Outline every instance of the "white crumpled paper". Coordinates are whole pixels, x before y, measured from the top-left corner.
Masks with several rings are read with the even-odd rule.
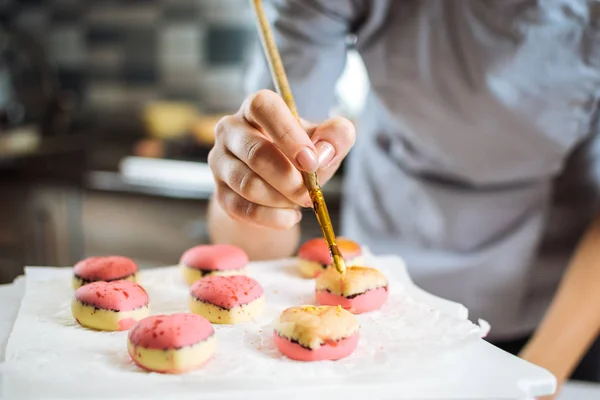
[[[73,294],[70,269],[48,268],[27,268],[26,273],[26,293],[6,350],[5,383],[5,398],[65,398],[90,398],[94,396],[116,398],[206,398],[198,394],[233,397],[234,392],[297,387],[308,384],[313,385],[363,381],[384,376],[409,379],[414,368],[422,358],[439,356],[444,349],[479,338],[485,334],[485,329],[467,321],[464,307],[428,295],[414,286],[406,274],[403,262],[397,258],[378,258],[367,255],[367,263],[378,268],[388,276],[390,283],[390,298],[381,310],[357,316],[361,325],[361,340],[358,348],[350,357],[333,362],[304,363],[292,361],[280,355],[272,342],[272,323],[284,308],[295,305],[314,304],[314,281],[301,279],[295,273],[294,260],[252,263],[248,272],[264,286],[268,307],[256,322],[235,326],[216,326],[218,347],[215,357],[200,370],[184,375],[165,375],[143,372],[130,361],[126,348],[127,332],[97,332],[80,327],[71,315],[70,304]],[[140,281],[149,294],[152,314],[187,312],[188,287],[184,284],[176,266],[142,271]],[[431,303],[439,304],[445,311],[432,308]]]

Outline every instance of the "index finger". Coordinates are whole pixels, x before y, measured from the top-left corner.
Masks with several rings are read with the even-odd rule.
[[[262,90],[245,100],[241,110],[244,118],[250,123],[269,135],[275,144],[298,169],[310,172],[316,171],[318,167],[318,161],[314,145],[306,132],[291,112],[281,97],[272,91]]]

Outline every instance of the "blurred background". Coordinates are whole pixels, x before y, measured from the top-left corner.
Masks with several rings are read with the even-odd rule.
[[[206,241],[205,209],[214,184],[206,159],[213,140],[213,127],[222,115],[236,111],[244,97],[244,73],[252,52],[258,46],[252,12],[246,0],[0,0],[0,283],[7,283],[23,272],[23,265],[70,265],[87,256],[117,254],[134,258],[142,267],[175,264],[185,249]],[[360,110],[369,85],[360,59],[351,49],[346,70],[338,85],[338,106],[332,112],[353,118]],[[334,222],[338,221],[339,175],[325,189]],[[315,219],[309,214],[302,231],[307,237],[320,235]]]

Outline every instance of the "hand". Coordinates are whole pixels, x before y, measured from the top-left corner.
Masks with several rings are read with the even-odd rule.
[[[300,125],[279,95],[264,89],[247,98],[236,114],[222,118],[215,128],[215,144],[209,155],[208,160],[216,182],[216,199],[222,208],[231,218],[273,229],[287,229],[298,223],[302,217],[297,206],[311,207],[311,202],[304,184],[300,170],[311,172],[317,171],[320,184],[325,184],[332,176],[355,142],[355,131],[352,122],[342,118],[330,119],[319,125],[304,123]]]

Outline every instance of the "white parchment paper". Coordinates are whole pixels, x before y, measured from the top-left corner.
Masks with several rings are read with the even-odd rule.
[[[227,396],[227,392],[300,387],[308,382],[312,385],[362,381],[387,377],[408,380],[420,359],[440,357],[446,349],[479,339],[488,327],[476,325],[467,320],[461,306],[450,303],[445,304],[446,311],[442,311],[421,300],[406,274],[403,262],[397,258],[379,258],[367,256],[368,264],[378,268],[390,279],[390,298],[381,310],[357,316],[361,324],[361,341],[355,353],[346,359],[330,362],[306,363],[292,361],[280,355],[272,341],[272,322],[285,307],[303,304],[314,304],[314,282],[297,277],[293,260],[250,264],[249,273],[264,286],[268,307],[256,322],[235,326],[216,326],[218,349],[213,359],[201,370],[179,376],[148,373],[141,370],[130,361],[126,348],[126,332],[97,332],[79,326],[71,315],[70,304],[73,294],[70,269],[48,268],[27,268],[26,273],[26,292],[6,350],[6,364],[4,368],[4,394],[7,399],[20,398],[205,398],[210,394]],[[141,271],[140,282],[149,294],[152,314],[187,312],[188,287],[183,283],[178,269],[173,267]]]

